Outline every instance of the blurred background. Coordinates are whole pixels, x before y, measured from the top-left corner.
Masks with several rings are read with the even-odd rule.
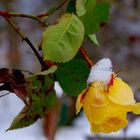
[[[88,50],[89,54],[95,63],[99,60],[105,57],[109,57],[113,61],[114,70],[117,71],[123,69],[120,73],[120,77],[130,84],[135,94],[136,100],[140,102],[140,33],[140,0],[109,0],[111,4],[110,17],[108,23],[102,27],[99,33],[97,33],[97,37],[100,45],[100,47],[93,45],[89,40],[85,40],[84,47]],[[59,110],[57,130],[55,136],[55,140],[109,140],[136,139],[140,139],[140,120],[139,116],[134,116],[131,114],[127,115],[130,122],[127,128],[116,133],[106,135],[102,134],[95,135],[90,133],[89,123],[87,121],[83,112],[78,116],[75,117],[75,98],[71,98],[66,96],[59,101],[60,107],[55,111]],[[26,43],[22,41],[20,37],[16,34],[2,17],[0,17],[0,68],[4,67],[9,68],[13,67],[22,70],[26,70],[35,73],[40,71],[40,66],[35,56]],[[29,127],[24,129],[7,132],[5,134],[5,131],[9,126],[14,118],[20,111],[24,106],[20,99],[13,94],[11,94],[0,98],[0,139],[11,140],[16,140],[20,138],[20,140],[47,140],[46,134],[48,134],[46,125],[50,123],[45,120],[45,118],[36,122],[35,124]],[[59,4],[62,0],[40,0],[36,1],[32,0],[0,0],[0,10],[17,11],[15,12],[24,13],[39,14],[45,12],[51,7]],[[30,19],[24,18],[17,18],[13,18],[23,32],[24,31],[29,39],[33,42],[34,46],[38,47],[41,40],[41,34],[44,29],[35,21]],[[65,6],[46,20],[50,23],[53,23],[65,10],[66,8]],[[56,118],[53,116],[54,122],[56,122]]]

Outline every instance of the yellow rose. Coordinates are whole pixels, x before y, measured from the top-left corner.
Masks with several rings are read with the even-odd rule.
[[[133,93],[130,87],[123,81],[117,78],[113,78],[113,82],[114,83],[107,85],[102,82],[98,82],[96,81],[92,83],[78,96],[76,104],[76,108],[77,114],[83,106],[83,108],[85,112],[89,122],[90,123],[91,131],[95,133],[99,133],[101,132],[106,133],[115,132],[122,128],[127,127],[125,126],[129,123],[126,117],[128,112],[132,112],[136,114],[140,114],[140,103],[135,103],[135,101]]]

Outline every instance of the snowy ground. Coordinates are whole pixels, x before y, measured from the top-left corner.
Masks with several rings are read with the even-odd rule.
[[[16,114],[22,109],[23,105],[21,101],[13,94],[11,94],[0,99],[0,140],[18,140],[20,137],[20,140],[46,140],[43,134],[41,126],[41,120],[36,123],[33,125],[27,128],[18,130],[5,132],[5,131],[9,126]],[[86,140],[86,137],[91,135],[89,127],[89,125],[86,118],[83,112],[82,116],[75,121],[73,126],[69,127],[63,127],[58,130],[56,136],[56,140],[71,140],[71,138],[74,140]],[[139,137],[140,139],[140,119],[137,119],[129,128],[127,134],[128,137]],[[118,131],[120,132],[109,134],[111,135],[105,135],[101,134],[100,136],[105,137],[112,137],[110,136],[117,137],[123,137],[123,131]]]
[[[20,138],[20,140],[45,140],[45,136],[44,138],[42,133],[41,126],[41,121],[39,121],[30,127],[24,129],[20,129],[18,130],[5,132],[5,131],[10,125],[13,119],[20,111],[24,105],[23,104],[14,94],[11,94],[4,97],[0,98],[0,130],[0,140],[16,140]]]

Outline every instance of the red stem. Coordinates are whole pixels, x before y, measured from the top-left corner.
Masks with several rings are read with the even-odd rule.
[[[89,56],[87,52],[84,48],[81,47],[79,50],[80,52],[88,63],[89,67],[92,67],[94,65],[93,62]]]
[[[5,11],[0,11],[0,15],[4,17],[11,17],[12,16],[9,12]]]

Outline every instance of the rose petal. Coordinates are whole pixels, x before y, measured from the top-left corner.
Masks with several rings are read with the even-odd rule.
[[[83,103],[83,107],[87,117],[91,124],[93,123],[96,124],[103,122],[106,118],[107,117],[118,112],[123,109],[123,106],[121,105],[116,104],[111,101],[108,99],[106,91],[103,83],[99,82],[94,82],[89,88],[87,92]]]
[[[140,114],[140,103],[136,103],[134,106],[132,111],[134,112],[132,113],[139,114]]]
[[[106,91],[105,87],[106,88],[104,84],[100,82],[95,82],[91,84],[87,92],[84,102],[86,103],[90,103],[91,106],[96,107],[102,107],[107,105],[108,100],[106,96]]]
[[[105,133],[108,133],[115,132],[122,128],[127,127],[125,126],[129,123],[128,122],[126,118],[126,112],[123,112],[119,113],[118,111],[117,116],[110,116],[102,123],[101,127],[101,131]]]
[[[106,118],[106,119],[103,123],[97,124],[93,124],[95,123],[90,124],[92,134],[93,133],[99,133],[103,132],[104,133],[108,133],[115,132],[122,128],[124,128],[127,124],[128,122],[126,118],[126,112],[118,112],[118,113],[117,115],[113,115]]]
[[[83,94],[84,96],[85,91],[85,89],[78,97],[76,103],[76,114],[78,114],[83,106],[82,102],[81,101]]]
[[[124,82],[123,81],[119,79],[115,79],[112,86],[109,87],[109,91],[107,95],[110,100],[115,103],[122,105],[131,105],[135,104],[135,101],[132,89]]]

